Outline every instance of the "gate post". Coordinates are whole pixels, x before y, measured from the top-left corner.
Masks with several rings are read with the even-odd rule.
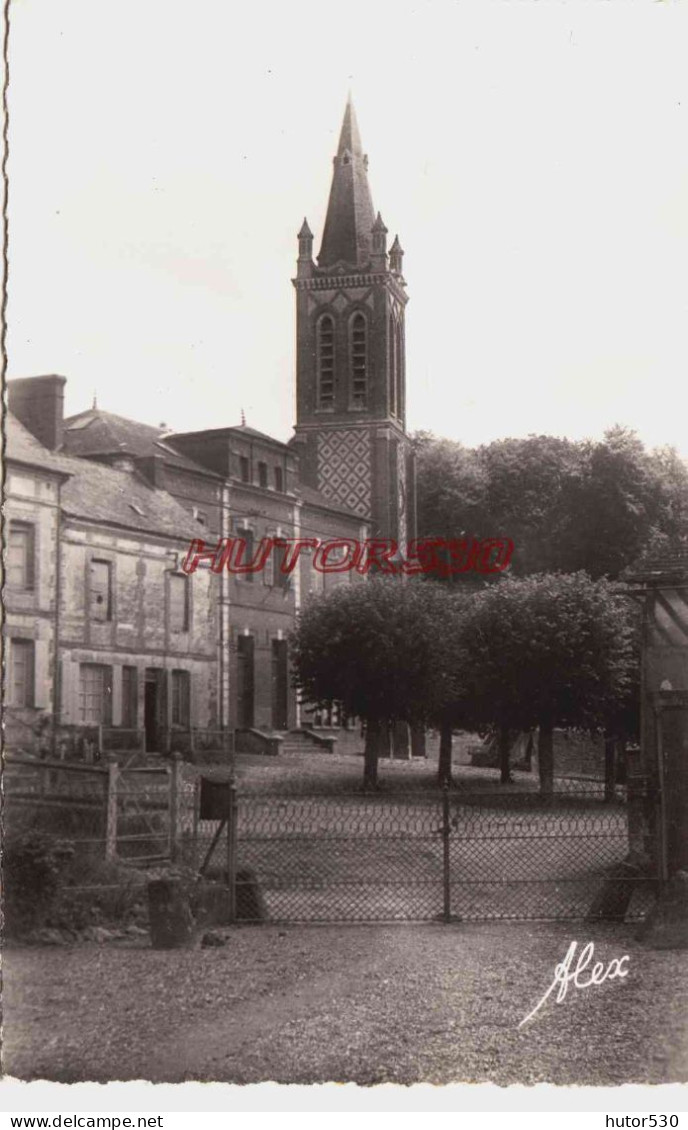
[[[117,855],[118,777],[119,769],[115,756],[111,755],[107,769],[106,790],[106,818],[105,841],[105,860],[114,860]]]
[[[169,769],[169,850],[171,863],[177,860],[179,846],[180,802],[180,779],[181,755],[176,751],[172,753]]]
[[[199,836],[200,804],[201,780],[198,776],[194,783],[193,808],[193,813],[192,818],[193,822],[192,833],[192,856],[194,869],[198,867]]]
[[[445,782],[442,795],[442,818],[443,858],[443,919],[446,924],[451,921],[450,857],[450,818],[449,787],[448,782]]]
[[[227,865],[228,897],[229,902],[228,915],[230,923],[236,922],[236,914],[237,840],[237,793],[235,781],[232,779],[229,785],[228,792],[227,833]]]

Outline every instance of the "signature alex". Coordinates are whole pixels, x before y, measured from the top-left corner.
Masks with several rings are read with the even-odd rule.
[[[573,941],[570,945],[563,961],[555,966],[554,979],[545,993],[533,1009],[519,1024],[519,1028],[531,1020],[558,986],[556,1003],[560,1003],[565,999],[570,985],[578,989],[584,989],[594,985],[599,985],[608,979],[625,978],[630,970],[623,965],[629,961],[629,955],[613,959],[606,965],[601,962],[595,962],[586,979],[581,979],[581,975],[591,963],[594,951],[594,943],[590,942],[580,951],[575,969],[572,967],[578,943]]]

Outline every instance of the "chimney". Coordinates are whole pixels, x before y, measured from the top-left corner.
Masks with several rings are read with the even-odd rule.
[[[34,436],[49,449],[54,451],[61,448],[63,439],[64,401],[64,387],[67,379],[59,374],[15,379],[7,382],[9,409]]]

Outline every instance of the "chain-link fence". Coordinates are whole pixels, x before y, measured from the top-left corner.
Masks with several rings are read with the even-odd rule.
[[[86,766],[12,757],[5,765],[5,831],[31,827],[70,841],[77,853],[145,867],[172,860],[227,886],[230,911],[239,921],[260,919],[283,922],[359,922],[504,919],[521,920],[598,917],[641,918],[656,894],[651,849],[638,843],[637,821],[629,820],[628,786],[617,786],[611,797],[603,782],[585,780],[557,781],[552,795],[541,794],[525,774],[511,785],[493,786],[484,776],[462,777],[456,788],[441,790],[430,784],[409,791],[407,781],[369,794],[335,782],[302,781],[235,785],[223,767],[191,778],[177,759],[157,767]],[[646,866],[636,865],[644,853]]]
[[[321,793],[238,791],[227,785],[227,823],[210,818],[200,802],[198,789],[187,793],[180,848],[186,863],[224,881],[237,880],[236,918],[263,917],[276,922],[358,922],[511,919],[642,918],[654,898],[654,877],[631,863],[627,802],[624,788],[606,800],[602,784],[571,781],[548,797],[533,790],[517,791],[424,790],[367,794],[330,790]],[[244,888],[252,894],[245,903],[241,896]]]

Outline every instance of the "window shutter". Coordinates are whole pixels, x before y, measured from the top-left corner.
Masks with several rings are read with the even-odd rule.
[[[34,649],[35,661],[34,684],[34,705],[39,708],[46,709],[51,707],[50,696],[49,671],[50,656],[49,651],[49,642],[45,640],[37,640]]]

